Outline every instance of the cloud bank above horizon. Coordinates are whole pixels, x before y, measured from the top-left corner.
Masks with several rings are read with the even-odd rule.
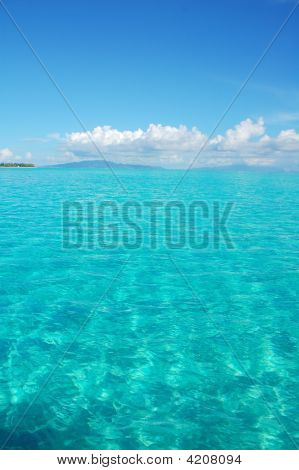
[[[102,159],[101,152],[106,159],[121,163],[128,163],[152,165],[159,165],[171,168],[185,168],[192,163],[204,145],[204,148],[194,163],[194,167],[207,167],[237,165],[269,167],[278,167],[290,171],[299,169],[299,134],[293,128],[282,130],[274,137],[267,134],[264,120],[260,117],[256,121],[248,118],[228,130],[209,139],[207,135],[195,127],[189,128],[185,125],[175,126],[156,124],[151,124],[144,130],[140,128],[133,130],[119,130],[110,126],[97,126],[93,130],[85,132],[72,132],[62,136],[57,133],[48,135],[44,142],[55,141],[57,146],[56,156],[47,158],[47,163],[63,163],[69,161],[75,161],[97,159]],[[5,148],[0,151],[0,161],[12,161],[21,160],[9,148]],[[32,152],[26,152],[23,160],[32,160]]]
[[[127,130],[121,131],[109,126],[99,126],[88,132],[75,132],[67,134],[64,139],[67,156],[74,160],[81,159],[99,158],[94,145],[98,146],[105,156],[112,160],[124,163],[146,163],[150,165],[158,164],[173,167],[182,168],[191,163],[203,146],[206,146],[195,162],[195,167],[231,165],[239,164],[251,166],[276,166],[287,169],[297,169],[299,165],[299,134],[293,129],[281,130],[277,136],[269,136],[266,131],[264,120],[260,118],[254,121],[248,117],[222,135],[217,135],[207,141],[208,136],[195,127],[190,129],[183,125],[178,127],[158,124],[150,124],[147,129]]]

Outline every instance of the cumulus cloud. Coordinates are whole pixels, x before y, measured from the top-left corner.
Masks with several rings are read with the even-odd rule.
[[[202,133],[195,128],[189,129],[185,126],[174,127],[172,126],[164,126],[160,124],[150,124],[146,130],[139,129],[132,131],[130,130],[120,131],[109,126],[99,126],[89,132],[82,132],[72,133],[67,135],[67,141],[70,146],[81,148],[90,145],[91,139],[98,144],[105,148],[126,151],[155,151],[176,150],[180,148],[188,150],[201,144],[205,137]]]
[[[0,163],[17,162],[24,162],[31,161],[32,159],[32,154],[31,152],[27,152],[22,156],[14,154],[14,153],[11,149],[7,148],[3,148],[1,149],[0,150]]]
[[[13,152],[8,148],[2,148],[4,149],[0,149],[0,162],[6,162],[13,157]]]
[[[222,143],[223,148],[230,149],[241,147],[244,143],[248,143],[252,138],[264,135],[265,133],[265,128],[263,118],[258,118],[257,122],[253,122],[250,118],[243,121],[232,129],[227,130],[224,137],[219,136],[219,142]]]
[[[95,147],[96,146],[102,151],[106,158],[123,163],[144,163],[152,165],[160,164],[172,167],[186,167],[204,145],[204,151],[200,154],[195,166],[217,166],[237,164],[267,166],[276,166],[288,169],[299,169],[299,134],[293,129],[282,130],[277,136],[269,136],[266,132],[264,120],[260,118],[255,121],[248,118],[222,134],[214,137],[207,141],[208,136],[195,127],[190,129],[183,125],[177,127],[158,124],[150,124],[147,129],[126,130],[122,131],[109,126],[99,126],[88,132],[74,132],[66,135],[64,141],[64,150],[69,159],[95,159],[100,157]]]

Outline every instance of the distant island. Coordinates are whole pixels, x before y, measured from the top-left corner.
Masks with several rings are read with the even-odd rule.
[[[110,169],[108,168],[124,170],[126,169],[147,170],[155,170],[166,171],[165,167],[150,165],[117,163],[112,161],[98,160],[81,160],[79,161],[62,163],[60,164],[46,165],[42,168],[52,168],[89,169]],[[293,168],[291,169],[275,167],[276,166],[266,166],[250,165],[243,163],[245,164],[237,164],[217,166],[209,166],[209,165],[198,167],[190,168],[190,171],[195,172],[200,172],[215,171],[217,172],[228,171],[226,172],[235,171],[264,172],[265,171],[278,172],[297,171],[299,170]],[[181,168],[181,171],[186,171],[186,169]],[[166,170],[173,170],[173,168],[169,168]]]
[[[31,163],[0,163],[0,167],[10,167],[8,168],[14,167],[12,168],[19,167],[35,167],[35,165]]]
[[[97,168],[104,168],[127,169],[139,169],[144,170],[142,169],[151,170],[164,170],[164,167],[146,165],[136,164],[128,164],[116,163],[111,161],[99,160],[81,160],[81,161],[65,163],[60,164],[48,165],[45,167],[50,168],[92,168],[90,169]]]

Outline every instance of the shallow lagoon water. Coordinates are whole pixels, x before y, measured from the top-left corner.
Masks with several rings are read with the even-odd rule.
[[[170,250],[162,244],[150,250],[148,236],[140,248],[132,251],[120,245],[112,249],[84,246],[79,249],[64,249],[62,245],[61,207],[64,201],[98,202],[105,199],[121,202],[128,200],[165,200],[181,176],[180,171],[150,171],[124,170],[117,173],[129,193],[125,195],[107,170],[37,169],[2,169],[0,173],[1,194],[0,205],[0,313],[1,317],[0,342],[0,441],[9,449],[292,449],[299,445],[298,381],[299,373],[298,348],[298,207],[299,175],[294,174],[238,171],[190,173],[178,190],[174,199],[187,203],[193,200],[235,202],[228,226],[235,249],[227,249],[222,242],[218,250],[211,244],[204,249],[193,249],[188,246]],[[63,359],[62,355],[88,316],[89,321]],[[59,364],[45,387],[44,382],[59,360]],[[123,263],[123,271],[115,278]],[[30,403],[30,408],[20,420]]]

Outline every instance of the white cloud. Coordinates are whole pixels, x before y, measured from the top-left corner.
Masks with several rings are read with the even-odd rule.
[[[285,130],[280,132],[276,139],[277,146],[282,150],[289,151],[295,151],[295,152],[299,150],[299,134],[293,129],[288,129],[290,130]]]
[[[271,115],[267,118],[267,122],[276,124],[278,123],[282,123],[299,122],[299,112],[279,112]]]
[[[28,161],[32,160],[32,156],[33,157],[31,152],[26,152],[25,155],[25,160]]]
[[[13,152],[8,148],[2,148],[4,149],[0,149],[0,160],[1,162],[5,162],[9,161],[9,159],[13,157]]]
[[[60,141],[62,137],[61,137],[60,133],[56,132],[54,132],[44,136],[34,137],[27,137],[24,141],[32,143],[47,143],[53,141]]]
[[[244,145],[244,143],[248,143],[252,138],[264,135],[265,133],[265,129],[264,122],[262,118],[260,118],[255,122],[248,118],[237,125],[232,129],[228,129],[224,137],[219,139],[223,146],[223,148],[232,149]]]
[[[158,124],[150,124],[147,129],[126,130],[121,131],[110,126],[99,126],[88,132],[78,132],[70,133],[65,136],[64,143],[65,158],[72,160],[92,159],[101,158],[92,142],[102,151],[106,158],[123,163],[143,163],[155,165],[159,164],[172,167],[186,167],[194,158],[208,137],[196,127],[190,129],[183,125],[177,127]],[[209,140],[204,150],[199,156],[195,166],[213,166],[238,164],[268,166],[277,166],[289,169],[299,168],[299,134],[293,129],[282,130],[277,136],[269,136],[266,132],[264,120],[260,118],[255,121],[248,118],[227,131],[222,135],[218,135]]]
[[[0,149],[0,163],[15,162],[24,162],[31,161],[32,159],[32,153],[30,152],[25,152],[24,156],[22,156],[15,154],[14,153],[11,149],[7,148],[2,148],[4,149]]]
[[[195,128],[189,129],[185,126],[174,127],[172,126],[164,126],[160,124],[150,124],[146,130],[139,129],[132,131],[130,130],[120,131],[109,126],[99,126],[88,132],[80,132],[72,133],[67,135],[67,143],[72,147],[80,148],[90,146],[91,139],[97,144],[104,148],[125,151],[139,151],[154,150],[156,151],[171,150],[183,149],[189,150],[196,147],[202,143],[206,136]]]

